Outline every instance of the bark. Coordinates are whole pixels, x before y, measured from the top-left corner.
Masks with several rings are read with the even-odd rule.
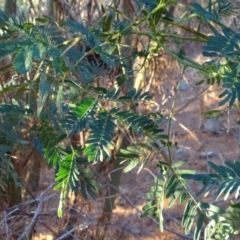
[[[27,200],[29,196],[34,199],[35,197],[35,193],[38,187],[40,177],[41,163],[42,158],[41,157],[36,149],[16,151],[13,154],[14,158],[12,158],[12,162],[16,172],[18,174],[19,180],[22,186],[16,184],[13,178],[9,174],[8,184],[5,190],[6,192],[7,207],[9,208],[14,207],[18,205]],[[11,239],[18,239],[28,225],[31,219],[23,217],[21,214],[15,217],[13,221],[11,219],[8,223],[10,227],[8,235],[9,234],[11,235]],[[26,205],[22,211],[30,212],[35,205],[34,204],[30,205]],[[33,229],[28,229],[30,230],[25,237],[25,239],[32,239],[30,235]],[[1,198],[2,203],[4,199]]]
[[[5,0],[5,4],[4,9],[7,14],[14,16],[16,15],[16,11],[17,5],[16,0]]]
[[[54,12],[54,1],[52,0],[45,0],[45,15],[53,20],[55,19]]]

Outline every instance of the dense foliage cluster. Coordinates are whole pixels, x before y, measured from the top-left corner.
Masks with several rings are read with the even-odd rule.
[[[11,158],[14,151],[31,146],[38,149],[39,153],[45,158],[49,166],[55,168],[57,184],[54,189],[61,189],[61,194],[58,215],[62,216],[64,202],[68,192],[73,191],[85,197],[95,198],[95,194],[100,188],[90,167],[99,162],[120,159],[124,162],[125,171],[129,171],[138,166],[143,167],[145,163],[157,157],[157,166],[162,175],[162,179],[154,178],[155,184],[147,195],[149,201],[144,208],[143,216],[152,215],[158,220],[162,232],[164,219],[162,214],[164,197],[170,198],[169,207],[173,206],[177,200],[186,205],[182,219],[182,225],[187,235],[192,230],[194,221],[194,240],[200,239],[201,231],[205,228],[204,239],[229,239],[239,231],[239,203],[230,202],[228,209],[223,209],[213,204],[199,201],[197,196],[213,190],[216,199],[223,196],[226,201],[233,192],[238,199],[240,182],[240,163],[228,161],[220,167],[209,161],[209,165],[214,172],[210,174],[196,174],[195,171],[184,168],[185,160],[173,164],[171,158],[158,157],[165,154],[163,148],[169,153],[174,145],[159,126],[162,121],[171,123],[171,116],[165,116],[161,113],[141,113],[141,103],[151,101],[150,94],[135,86],[134,81],[135,74],[133,64],[138,57],[144,59],[142,68],[153,54],[163,50],[179,61],[184,70],[189,67],[199,70],[206,78],[198,84],[206,81],[210,84],[222,84],[222,89],[220,105],[228,104],[231,108],[240,98],[239,52],[240,48],[240,33],[224,25],[221,18],[231,16],[237,11],[232,4],[222,0],[211,2],[205,7],[195,2],[189,5],[184,15],[177,19],[169,8],[174,1],[161,1],[137,0],[136,5],[135,20],[131,20],[121,10],[110,7],[106,9],[102,7],[102,18],[90,27],[76,21],[68,20],[56,23],[45,17],[29,19],[7,16],[4,12],[0,12],[1,39],[0,44],[0,57],[4,64],[0,68],[1,74],[12,73],[6,84],[1,83],[0,124],[0,155],[1,175],[0,184],[3,192],[11,177],[17,185],[21,184]],[[183,29],[193,35],[186,40],[204,42],[202,54],[212,59],[201,65],[188,58],[183,51],[175,52],[168,47],[168,39],[175,38],[185,42],[184,36],[167,32],[172,27]],[[138,51],[136,46],[127,45],[125,38],[147,36],[146,48]],[[120,134],[132,139],[129,145],[117,152],[115,150],[117,141]],[[188,187],[188,180],[193,180],[204,186],[199,193],[192,193]],[[185,21],[190,21],[194,19],[199,22],[199,30],[194,30],[181,24]],[[73,143],[72,138],[81,132],[85,134],[81,145]],[[202,23],[213,32],[210,36],[200,33]],[[207,115],[216,114],[216,110]]]

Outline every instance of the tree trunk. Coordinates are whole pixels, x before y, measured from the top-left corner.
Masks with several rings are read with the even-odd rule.
[[[18,185],[9,173],[8,184],[5,190],[6,194],[6,203],[8,208],[17,206],[27,200],[28,197],[35,198],[35,193],[38,187],[40,175],[41,166],[41,162],[42,158],[41,157],[36,149],[29,149],[31,150],[19,151],[15,151],[12,155],[15,157],[11,160],[17,175],[18,173],[19,180],[22,184],[22,186]],[[11,237],[11,239],[18,239],[19,237],[24,231],[29,222],[30,218],[24,217],[21,213],[21,206],[18,214],[17,214],[13,220],[9,220],[8,225],[9,223],[9,231],[8,233]],[[23,211],[30,212],[35,205],[31,204],[25,206]],[[25,239],[31,239],[31,233],[33,229],[30,230],[25,237]],[[1,204],[4,200],[1,196]]]
[[[17,7],[16,0],[5,0],[5,2],[4,11],[8,14],[14,16],[16,15],[16,9]]]
[[[54,1],[52,0],[45,0],[45,15],[51,19],[53,20],[55,19],[54,10]]]

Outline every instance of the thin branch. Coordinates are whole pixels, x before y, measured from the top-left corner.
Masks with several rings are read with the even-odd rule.
[[[43,203],[44,202],[40,201],[38,202],[38,206],[32,219],[31,220],[31,221],[25,229],[23,233],[22,233],[18,239],[19,240],[24,240],[27,235],[31,232],[32,232],[32,228],[34,227],[37,220],[38,216],[40,213],[42,209]]]
[[[57,238],[57,240],[61,240],[68,236],[73,232],[80,229],[83,230],[89,227],[93,221],[94,220],[89,220],[89,221],[78,226],[73,228],[67,232],[62,235],[61,237]]]

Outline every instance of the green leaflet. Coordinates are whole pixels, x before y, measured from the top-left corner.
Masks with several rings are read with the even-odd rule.
[[[198,240],[200,239],[201,233],[203,226],[202,227],[204,220],[205,216],[202,214],[198,217],[197,225],[194,232],[194,240]]]
[[[63,115],[62,103],[63,105],[63,85],[60,85],[58,90],[57,95],[56,104],[58,113],[60,117],[61,118],[65,117]]]
[[[37,103],[37,115],[40,115],[47,99],[47,98],[51,92],[51,88],[49,84],[46,80],[46,77],[43,73],[40,78],[39,89],[39,95]]]
[[[31,70],[33,61],[33,56],[32,49],[29,47],[25,47],[17,52],[16,57],[14,59],[14,66],[16,70],[17,71],[21,74],[26,74]]]
[[[97,101],[95,98],[87,97],[89,98],[85,98],[76,104],[76,107],[72,107],[74,113],[75,112],[77,117],[80,118],[85,118],[89,115],[92,114],[92,110],[93,111],[95,107],[96,109]]]
[[[112,138],[114,135],[116,126],[110,114],[106,112],[103,112],[98,114],[97,118],[92,125],[91,128],[90,134],[86,142],[87,146],[84,151],[84,154],[88,156],[88,159],[91,163],[92,161],[94,162],[103,161],[105,156],[109,156],[111,155],[110,151],[113,149],[114,145]]]

